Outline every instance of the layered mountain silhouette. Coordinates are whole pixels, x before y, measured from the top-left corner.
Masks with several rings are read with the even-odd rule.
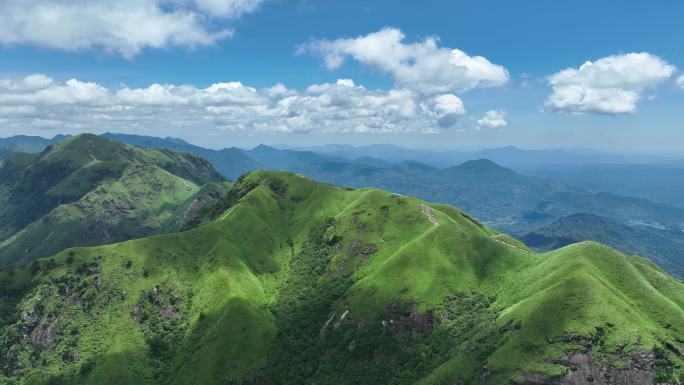
[[[671,273],[681,277],[684,261],[677,254],[669,252],[671,242],[677,242],[684,223],[684,209],[656,201],[676,202],[677,170],[673,164],[666,166],[655,165],[669,160],[662,158],[573,153],[566,151],[528,151],[512,148],[485,150],[473,154],[432,152],[385,145],[358,147],[335,145],[314,148],[310,150],[280,149],[263,145],[247,150],[234,148],[213,150],[191,145],[180,139],[117,134],[104,134],[107,138],[119,140],[135,145],[192,153],[207,158],[227,179],[234,180],[246,172],[259,169],[286,170],[338,185],[354,187],[374,186],[401,194],[415,196],[429,201],[457,205],[488,226],[521,237],[545,228],[547,236],[549,227],[554,222],[576,214],[593,215],[615,221],[622,225],[654,233],[664,240],[655,245],[642,236],[629,240],[638,249],[621,247],[619,237],[613,241],[588,233],[574,241],[601,239],[627,253],[635,253],[654,259]],[[471,156],[487,156],[502,162],[528,168],[530,173],[538,176],[525,175],[486,159],[467,160],[457,165],[444,168],[405,159],[412,156],[433,164],[436,155],[443,157],[441,163],[458,162]],[[25,142],[34,143],[35,137],[16,137],[5,140],[16,146],[31,147]],[[647,183],[624,183],[620,181],[644,180],[643,173],[652,173]],[[581,165],[581,161],[604,161],[604,166]],[[610,170],[619,170],[614,178],[604,177]],[[649,166],[620,162],[648,162],[654,163]],[[664,183],[673,187],[672,193],[667,193]],[[630,197],[631,193],[641,198]],[[643,198],[653,197],[655,201]]]

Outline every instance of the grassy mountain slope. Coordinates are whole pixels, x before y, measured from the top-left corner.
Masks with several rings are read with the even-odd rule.
[[[641,258],[627,257],[610,248],[588,241],[539,255],[513,239],[487,229],[459,210],[373,189],[347,190],[288,173],[256,172],[240,179],[222,204],[223,212],[207,211],[207,224],[182,233],[156,236],[107,246],[72,249],[0,276],[7,290],[2,293],[3,314],[1,364],[6,381],[22,384],[239,384],[334,384],[549,383],[553,381],[607,383],[607,379],[634,378],[633,385],[683,380],[684,286]]]
[[[432,201],[455,205],[470,213],[487,225],[520,237],[545,227],[562,218],[579,213],[601,216],[627,224],[640,224],[671,230],[658,232],[668,245],[675,241],[684,224],[684,209],[660,204],[643,199],[627,197],[608,193],[594,193],[549,179],[523,175],[485,159],[469,161],[457,166],[441,169],[412,161],[405,161],[395,165],[367,161],[366,159],[349,160],[308,151],[280,150],[266,146],[260,146],[245,153],[270,169],[279,170],[284,169],[330,183],[355,187],[371,186]],[[630,240],[636,248],[620,248],[626,252],[634,252],[660,262],[662,253],[644,236]],[[681,271],[684,267],[684,259],[672,256],[665,265],[670,272]],[[600,237],[600,232],[581,239],[605,240],[607,244],[617,246],[616,242]],[[581,226],[577,231],[586,231]]]
[[[372,186],[403,194],[420,197],[429,201],[453,204],[467,211],[485,223],[502,231],[523,235],[540,226],[548,224],[559,218],[577,213],[589,213],[616,219],[626,223],[631,221],[679,229],[684,225],[684,209],[654,203],[647,200],[620,196],[608,193],[594,193],[567,185],[553,180],[523,175],[485,159],[468,161],[458,166],[441,169],[413,161],[406,161],[390,167],[377,167],[362,161],[352,161],[307,151],[279,150],[266,146],[260,146],[245,153],[270,169],[277,170],[284,169],[330,183],[354,187]]]
[[[247,172],[256,170],[263,167],[255,160],[245,155],[242,150],[235,148],[230,148],[219,150],[208,149],[192,145],[182,140],[174,138],[161,138],[145,136],[107,133],[103,137],[134,145],[155,148],[166,148],[178,151],[187,152],[200,155],[210,161],[215,168],[224,176],[230,180],[234,180],[241,175]]]
[[[551,224],[526,235],[521,238],[527,245],[543,250],[550,250],[562,247],[572,243],[588,240],[599,242],[608,245],[628,254],[637,255],[647,255],[666,271],[679,278],[684,278],[684,234],[645,226],[629,226],[610,219],[588,214],[576,214],[558,220]]]
[[[210,206],[216,202],[221,200],[231,188],[232,183],[225,181],[223,182],[216,182],[208,183],[200,187],[198,191],[191,196],[184,202],[176,207],[172,214],[156,232],[161,234],[181,231],[185,225],[197,216],[202,215],[203,208]]]
[[[170,221],[175,210],[199,190],[198,185],[223,179],[206,160],[193,155],[176,153],[169,150],[151,150],[127,145],[91,135],[84,135],[64,140],[35,155],[19,154],[5,161],[0,173],[0,265],[20,264],[32,259],[51,255],[67,247],[103,244],[147,235],[157,230]]]
[[[391,159],[404,159],[411,154],[421,154],[420,160],[426,158],[428,152],[412,152],[405,149],[377,146],[349,153],[354,148],[322,149],[324,153],[283,149],[261,145],[251,150],[228,149],[217,152],[190,145],[178,139],[115,134],[104,135],[130,143],[153,147],[164,147],[199,153],[206,157],[225,175],[233,179],[245,172],[260,169],[285,170],[298,173],[333,184],[356,187],[372,186],[433,201],[456,205],[469,212],[485,223],[502,231],[512,232],[520,236],[560,218],[580,212],[598,215],[626,222],[635,222],[677,229],[683,227],[684,210],[646,200],[605,193],[594,193],[548,179],[523,175],[484,159],[468,161],[458,166],[442,169],[408,160],[395,164],[372,158],[346,159],[345,157],[367,154],[388,156],[385,149],[398,156]],[[483,156],[505,153],[507,149],[481,152]],[[512,152],[501,159],[506,159],[519,155],[519,149]],[[457,159],[467,159],[451,153],[452,164]],[[366,151],[377,147],[378,151]]]

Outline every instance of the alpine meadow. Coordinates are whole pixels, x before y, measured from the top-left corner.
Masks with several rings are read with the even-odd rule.
[[[422,2],[274,0],[0,0],[0,289],[0,385],[681,385],[684,381],[684,137],[681,126],[684,97],[684,61],[678,37],[684,35],[684,4],[659,4],[638,0],[616,3],[487,0],[479,3],[427,0]]]

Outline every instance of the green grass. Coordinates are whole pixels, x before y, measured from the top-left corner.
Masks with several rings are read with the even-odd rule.
[[[126,145],[91,135],[83,135],[65,140],[50,147],[37,156],[12,158],[0,168],[0,265],[21,265],[37,258],[53,255],[69,247],[98,245],[136,238],[160,232],[179,230],[192,213],[189,207],[195,203],[199,205],[220,197],[229,188],[207,161],[194,155],[176,153],[166,150],[152,150]],[[213,182],[202,189],[198,185]]]
[[[215,220],[182,233],[161,235],[106,246],[70,249],[48,259],[0,275],[4,287],[16,289],[3,296],[4,309],[16,309],[0,329],[3,358],[3,374],[17,383],[47,383],[49,376],[65,384],[195,384],[231,384],[272,381],[281,384],[466,383],[499,384],[519,380],[532,373],[560,377],[570,369],[557,361],[567,354],[588,349],[617,368],[631,355],[658,347],[660,371],[682,378],[682,362],[667,345],[684,348],[684,286],[644,259],[625,256],[607,247],[588,242],[541,254],[529,251],[518,241],[485,228],[455,208],[439,205],[428,206],[440,224],[433,224],[421,211],[422,201],[373,189],[345,190],[289,173],[255,172],[241,179],[234,188],[243,192],[229,200]],[[38,314],[37,329],[58,319],[53,346],[46,350],[20,332],[30,324],[26,314]],[[577,343],[582,337],[594,343],[588,348]],[[77,358],[63,358],[75,349]],[[136,304],[144,316],[136,318]]]

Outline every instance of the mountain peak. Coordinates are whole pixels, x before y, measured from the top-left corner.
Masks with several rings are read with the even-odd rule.
[[[274,151],[281,151],[277,149],[277,148],[263,144],[259,144],[259,145],[255,147],[250,151],[258,151],[262,152],[267,151],[271,152]]]
[[[87,133],[69,137],[47,148],[45,154],[60,154],[65,155],[68,153],[81,156],[87,156],[90,158],[112,159],[118,157],[120,153],[127,145],[117,141],[104,137]]]
[[[516,173],[512,170],[502,166],[488,159],[481,158],[483,159],[471,160],[467,161],[457,166],[449,168],[455,170],[463,172],[476,172],[487,173],[496,172],[500,173],[503,172],[511,174],[515,174]]]
[[[483,158],[479,158],[481,159],[470,160],[462,163],[461,166],[468,167],[492,167],[503,168],[505,167],[499,165],[493,161],[489,159]]]

